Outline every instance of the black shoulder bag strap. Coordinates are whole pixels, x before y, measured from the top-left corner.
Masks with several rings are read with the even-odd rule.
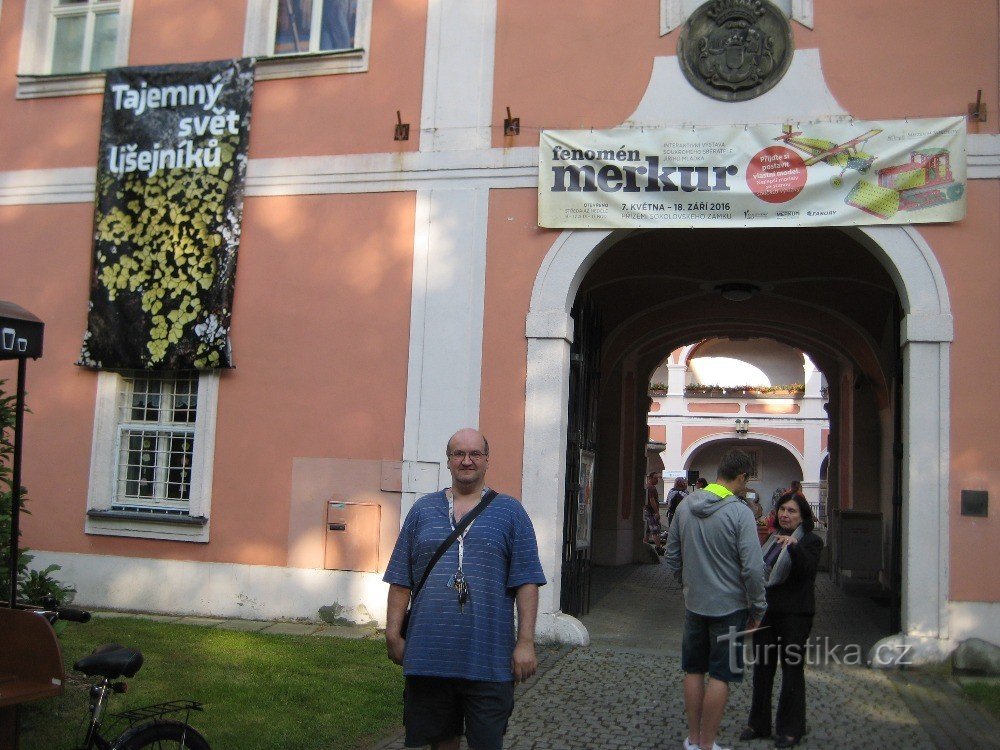
[[[425,569],[422,578],[410,595],[410,607],[429,576],[432,569],[446,551],[468,527],[473,521],[490,503],[498,494],[495,490],[489,489],[479,503],[463,517],[450,534],[437,549]],[[404,616],[400,634],[405,637],[409,619],[410,609],[409,606]]]

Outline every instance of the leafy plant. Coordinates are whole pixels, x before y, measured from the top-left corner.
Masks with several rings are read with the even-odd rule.
[[[0,598],[7,599],[10,583],[9,557],[12,521],[11,511],[13,495],[12,472],[13,450],[13,430],[15,422],[15,396],[4,391],[5,380],[0,380]],[[17,594],[19,600],[39,605],[46,596],[54,597],[59,604],[70,601],[75,591],[73,587],[62,584],[50,575],[61,568],[53,564],[42,570],[34,570],[29,567],[33,558],[28,549],[19,546],[16,560]],[[21,516],[31,514],[27,507],[27,489],[21,486],[18,506]]]
[[[805,392],[805,385],[801,383],[766,385],[746,385],[724,386],[716,384],[695,384],[685,386],[685,392],[689,394],[706,394],[719,393],[736,395],[742,393],[753,395],[782,394],[800,394]]]

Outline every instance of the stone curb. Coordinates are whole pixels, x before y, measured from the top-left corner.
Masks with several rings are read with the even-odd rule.
[[[194,616],[153,614],[104,610],[89,610],[94,619],[121,618],[139,619],[159,622],[246,632],[257,632],[290,635],[304,635],[322,637],[337,637],[354,640],[385,637],[373,626],[363,626],[333,625],[325,623],[282,621],[245,620],[234,618],[215,618]]]

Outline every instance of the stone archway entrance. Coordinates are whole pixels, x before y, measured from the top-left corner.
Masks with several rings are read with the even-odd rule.
[[[903,503],[901,642],[920,648],[910,656],[935,655],[947,646],[947,578],[948,538],[946,498],[948,442],[948,351],[952,333],[948,297],[937,261],[920,235],[906,228],[884,227],[873,229],[825,230],[820,236],[804,230],[786,230],[782,240],[801,241],[806,249],[821,241],[877,260],[899,298],[898,345],[904,372],[888,372],[880,390],[888,395],[891,378],[902,378],[901,398],[903,459],[901,468],[903,497],[910,497],[910,487],[920,487],[919,499]],[[617,254],[624,247],[650,242],[649,232],[621,231],[565,231],[551,249],[536,278],[527,323],[528,361],[523,488],[523,501],[534,517],[547,520],[539,528],[540,553],[548,570],[559,570],[564,510],[561,502],[566,476],[568,378],[573,327],[570,313],[587,273],[614,247]],[[605,353],[605,360],[638,362],[646,351],[730,327],[734,322],[707,314],[679,319],[659,332],[642,328],[635,318],[621,322],[616,334],[635,328],[628,345]],[[550,628],[563,640],[585,639],[578,624],[559,616],[560,586],[552,585],[543,590],[540,628]],[[803,348],[821,350],[824,343],[814,320],[820,316],[837,317],[834,303],[799,304],[795,311],[805,322],[792,339]],[[723,240],[700,231],[697,235],[706,265],[711,266],[712,250]],[[749,326],[759,333],[790,338],[775,322],[762,319]],[[662,243],[684,244],[693,233],[660,234]],[[865,387],[864,362],[860,365],[861,374],[851,382]],[[850,338],[852,321],[843,320],[842,336]],[[692,281],[692,299],[705,289]],[[857,413],[846,408],[843,419],[856,419]],[[731,234],[729,244],[748,235]]]

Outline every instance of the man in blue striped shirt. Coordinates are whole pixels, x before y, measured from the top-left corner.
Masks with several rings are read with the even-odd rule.
[[[539,559],[533,525],[519,501],[500,493],[438,560],[412,604],[406,639],[399,634],[411,591],[421,579],[430,558],[464,516],[478,504],[486,492],[485,479],[489,458],[489,444],[480,432],[467,428],[456,432],[447,443],[448,464],[452,477],[452,487],[419,498],[407,515],[383,578],[389,585],[386,634],[388,657],[405,668],[404,715],[407,748],[430,745],[436,750],[458,750],[460,736],[465,733],[470,750],[500,750],[513,703],[514,682],[529,679],[537,669],[534,635],[539,586],[546,582]],[[514,624],[514,606],[518,613],[516,634]]]

